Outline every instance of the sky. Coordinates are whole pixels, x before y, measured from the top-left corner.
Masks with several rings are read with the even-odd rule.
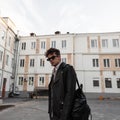
[[[19,35],[26,36],[30,34],[30,33],[34,33],[37,35],[45,35],[54,34],[55,31],[61,31],[62,35],[68,32],[73,33],[89,33],[110,32],[120,32],[120,0],[0,0],[0,16],[3,17],[8,17],[13,21],[16,26],[18,31],[19,31]]]

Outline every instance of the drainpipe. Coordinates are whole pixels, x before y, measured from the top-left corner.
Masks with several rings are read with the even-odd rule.
[[[15,45],[14,50],[14,62],[13,71],[12,75],[14,80],[13,83],[14,83],[13,92],[14,94],[16,91],[17,77],[18,68],[18,64],[19,52],[19,39],[17,35],[15,35],[15,40],[14,47]]]

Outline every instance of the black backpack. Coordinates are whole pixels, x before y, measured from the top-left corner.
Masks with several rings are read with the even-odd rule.
[[[77,90],[75,92],[74,101],[72,110],[72,114],[73,120],[89,120],[90,116],[92,120],[91,110],[89,105],[88,105],[86,97],[82,90],[82,83],[80,86],[77,79],[77,82],[79,86]]]
[[[89,120],[89,118],[92,120],[91,108],[90,107],[87,102],[87,99],[82,89],[83,89],[83,85],[81,84],[80,86],[77,78],[77,75],[76,77],[76,82],[78,87],[75,91],[74,99],[74,103],[73,104],[71,113],[72,117],[73,120]],[[73,67],[71,65],[67,64],[66,63],[65,68],[69,66],[70,68],[71,66],[71,68],[75,74],[76,75],[76,73],[74,71]]]

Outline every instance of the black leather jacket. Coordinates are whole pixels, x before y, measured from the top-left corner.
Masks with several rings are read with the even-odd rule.
[[[68,65],[68,64],[66,65],[65,63],[61,63],[61,64],[57,71],[56,76],[54,82],[52,77],[49,85],[49,107],[48,112],[50,115],[50,117],[53,113],[53,115],[56,119],[57,120],[71,120],[71,112],[73,101],[75,89],[76,83],[75,78],[76,80],[76,76],[75,71],[72,66]]]

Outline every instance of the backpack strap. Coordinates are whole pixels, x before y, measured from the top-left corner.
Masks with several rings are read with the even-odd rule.
[[[77,77],[77,75],[76,75],[76,83],[77,83],[78,88],[82,90],[83,89],[83,84],[79,84],[79,82]],[[70,66],[69,64],[66,64],[64,65],[64,68]],[[76,74],[76,73],[75,74]]]

